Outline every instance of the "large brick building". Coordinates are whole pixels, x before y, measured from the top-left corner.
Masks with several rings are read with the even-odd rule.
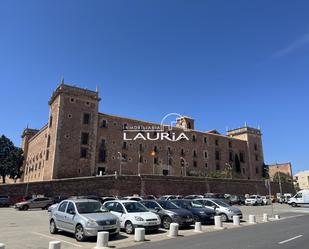
[[[195,176],[205,176],[228,169],[231,173],[231,177],[243,179],[258,179],[262,178],[264,163],[263,150],[260,130],[246,126],[241,128],[227,131],[226,135],[219,134],[216,130],[206,132],[194,130],[194,120],[184,116],[176,118],[175,125],[171,127],[156,123],[106,114],[98,111],[100,98],[98,92],[67,85],[62,83],[53,93],[49,101],[49,112],[48,123],[39,130],[27,128],[22,133],[22,146],[25,156],[25,162],[23,168],[24,173],[21,180],[26,182],[75,177],[90,176],[101,174],[114,174],[116,170],[120,174],[142,174],[171,175],[183,176],[188,175]],[[177,142],[166,138],[167,134],[177,138],[182,135]],[[148,127],[158,127],[161,129],[149,131]],[[157,140],[164,133],[162,140]],[[137,140],[133,139],[137,134]]]

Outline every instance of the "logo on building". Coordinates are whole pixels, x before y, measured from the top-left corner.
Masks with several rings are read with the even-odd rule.
[[[128,125],[125,126],[123,132],[123,140],[128,141],[144,140],[144,141],[148,140],[153,141],[161,141],[163,140],[175,142],[182,140],[190,140],[186,134],[189,130],[187,125],[184,125],[183,120],[184,116],[177,113],[170,113],[165,115],[159,124],[149,124],[132,126]]]

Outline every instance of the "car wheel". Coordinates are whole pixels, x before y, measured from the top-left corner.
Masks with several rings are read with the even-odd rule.
[[[194,222],[199,222],[200,220],[200,218],[196,215],[194,215],[193,218]]]
[[[82,225],[78,224],[75,229],[75,237],[77,241],[83,241],[85,240],[85,236],[84,229]]]
[[[132,223],[133,222],[127,221],[125,224],[125,230],[127,234],[133,234],[134,232],[134,227]]]
[[[28,205],[24,205],[22,208],[22,210],[26,211],[30,208],[29,207]]]
[[[228,216],[226,214],[222,213],[220,214],[222,222],[227,222],[228,220]]]
[[[297,207],[297,205],[294,201],[291,205],[293,207]]]
[[[164,229],[169,229],[170,227],[171,222],[172,222],[171,218],[166,216],[166,217],[163,218],[162,224]]]
[[[56,224],[54,220],[51,220],[50,223],[49,229],[51,234],[55,234],[59,231],[58,230],[56,226]]]

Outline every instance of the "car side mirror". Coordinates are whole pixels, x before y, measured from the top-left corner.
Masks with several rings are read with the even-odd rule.
[[[157,213],[158,211],[159,213],[160,209],[159,207],[155,207],[154,209]]]
[[[73,210],[71,210],[70,209],[69,214],[74,215],[77,213]]]

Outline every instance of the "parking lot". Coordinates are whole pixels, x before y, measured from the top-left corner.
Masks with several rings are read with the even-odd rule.
[[[48,218],[48,214],[46,210],[38,210],[19,211],[12,208],[1,208],[0,211],[1,222],[0,233],[0,242],[5,244],[7,249],[41,249],[48,248],[48,241],[57,240],[62,242],[62,248],[66,249],[79,248],[93,248],[95,245],[96,239],[89,240],[85,242],[77,242],[74,237],[75,236],[65,233],[61,233],[54,235],[49,234]],[[271,215],[271,205],[266,206],[239,206],[244,215],[244,220],[241,224],[242,229],[249,225],[248,222],[248,214],[255,214],[258,223],[262,223],[263,212]],[[282,218],[294,217],[308,213],[308,210],[299,208],[295,209],[288,206],[289,205],[274,204],[274,213],[281,215]],[[134,235],[128,235],[123,232],[117,238],[110,241],[109,245],[112,247],[121,248],[139,244],[142,242],[134,242]],[[146,244],[155,241],[170,239],[166,230],[161,229],[156,234],[146,234]],[[192,228],[180,229],[179,234],[184,237],[196,234],[193,227]],[[213,225],[203,226],[203,232],[207,233],[216,231]],[[232,222],[228,222],[223,225],[229,229],[236,229]]]

